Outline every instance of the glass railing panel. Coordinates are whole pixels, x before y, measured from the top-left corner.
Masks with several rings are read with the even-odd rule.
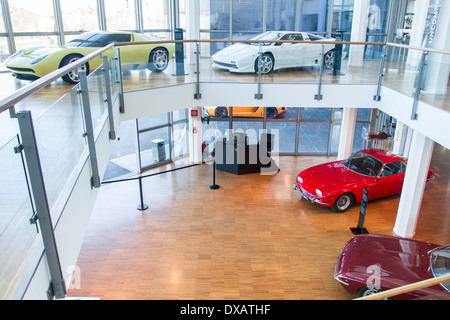
[[[105,86],[104,70],[101,66],[94,71],[87,77],[87,82],[89,94],[89,101],[91,113],[93,127],[95,132],[99,125],[103,123],[102,118],[107,108],[106,100],[107,101]]]
[[[390,46],[388,50],[388,56],[385,62],[383,77],[383,84],[393,89],[410,96],[414,96],[416,78],[422,52],[419,50],[409,49],[402,47],[396,47]]]
[[[72,89],[38,117],[34,122],[38,150],[40,158],[49,205],[50,209],[53,207],[64,190],[65,185],[68,183],[76,165],[86,145],[83,135],[85,131],[84,128],[82,115],[80,93],[77,92],[78,86]]]
[[[440,107],[450,112],[450,107],[449,84],[448,80],[450,72],[450,54],[446,54],[433,52],[428,53],[426,62],[424,68],[420,99],[420,100]]]
[[[19,144],[19,138],[15,137],[0,147],[0,165],[2,169],[0,171],[0,276],[0,299],[5,299],[12,298],[6,296],[21,268],[37,237],[37,230],[35,225],[30,224],[29,220],[33,214],[33,207],[30,197],[21,154],[16,154],[13,148]]]
[[[174,85],[186,82],[185,77],[191,77],[196,75],[187,67],[188,63],[185,58],[182,65],[186,66],[184,71],[177,70],[176,61],[174,52],[176,44],[168,42],[169,43],[162,43],[122,46],[119,47],[124,91],[129,91],[145,89],[156,87],[162,87],[170,85]],[[188,44],[180,44],[185,48]]]

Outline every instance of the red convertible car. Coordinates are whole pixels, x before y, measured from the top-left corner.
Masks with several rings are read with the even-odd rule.
[[[340,254],[335,267],[335,279],[350,293],[360,297],[418,282],[450,273],[450,246],[444,246],[415,240],[383,235],[371,235],[367,234],[353,237],[345,244]],[[420,298],[433,299],[450,299],[450,282],[444,283],[395,296],[394,299],[416,299]]]
[[[331,207],[333,211],[340,213],[346,211],[354,203],[361,203],[364,187],[368,188],[369,194],[368,200],[371,200],[396,194],[401,192],[407,164],[406,160],[386,151],[378,149],[366,149],[355,153],[347,159],[323,164],[311,167],[299,173],[294,184],[294,189],[301,191],[303,197],[325,207]],[[427,176],[427,182],[434,177],[433,170],[429,169]]]

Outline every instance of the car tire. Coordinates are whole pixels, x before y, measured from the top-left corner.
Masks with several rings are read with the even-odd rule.
[[[381,292],[381,290],[379,289],[371,289],[367,287],[362,287],[358,289],[355,294],[356,296],[356,298],[360,298],[374,294]],[[392,296],[388,298],[383,299],[385,300],[393,300]]]
[[[263,54],[255,60],[255,72],[257,73],[261,72],[261,74],[267,74],[273,71],[275,61],[272,55],[268,53],[264,53],[266,54]]]
[[[79,83],[80,80],[78,74],[75,69],[61,77],[66,82],[70,84],[75,84]],[[76,54],[72,54],[63,58],[60,64],[60,68],[65,66],[83,57],[82,55]],[[87,63],[82,65],[81,65],[79,69],[81,70],[85,70],[87,76],[89,73],[89,64]]]
[[[341,213],[346,211],[352,206],[354,202],[354,198],[352,194],[350,193],[344,193],[337,198],[333,206],[332,205],[332,210],[337,213]]]
[[[164,71],[167,67],[169,63],[169,57],[167,49],[160,47],[159,47],[152,50],[149,56],[148,67],[149,70],[153,72],[160,72]]]
[[[215,116],[219,118],[224,118],[228,116],[228,112],[226,108],[224,107],[217,107],[215,111]]]
[[[332,69],[334,67],[334,63],[335,53],[334,49],[333,49],[329,51],[324,55],[324,62],[323,62],[325,67]]]
[[[268,107],[266,110],[266,117],[269,118],[273,118],[277,117],[278,113],[278,112],[277,108],[273,107]]]

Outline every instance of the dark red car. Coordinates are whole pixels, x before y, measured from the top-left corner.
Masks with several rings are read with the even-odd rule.
[[[406,160],[389,152],[378,149],[365,149],[357,152],[345,160],[337,161],[314,166],[299,173],[294,184],[294,189],[301,191],[303,197],[325,207],[330,207],[336,212],[343,212],[350,208],[353,203],[361,203],[364,187],[368,188],[369,194],[368,200],[371,200],[396,194],[401,192],[407,164]],[[430,168],[427,175],[427,181],[434,177],[433,172]]]
[[[348,292],[360,297],[378,292],[395,288],[450,273],[450,246],[445,246],[414,240],[391,236],[365,234],[353,237],[344,246],[337,261],[335,269],[335,277]],[[415,299],[419,298],[438,299],[450,299],[450,282],[448,282],[393,297],[395,299]]]

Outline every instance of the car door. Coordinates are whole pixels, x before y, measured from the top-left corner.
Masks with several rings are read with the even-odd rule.
[[[294,67],[303,65],[303,51],[307,49],[304,43],[298,43],[286,42],[284,43],[275,43],[273,48],[276,62],[279,67]],[[290,41],[303,40],[303,37],[298,33],[288,33],[279,39],[280,40]]]
[[[391,162],[384,165],[377,179],[373,181],[369,189],[369,194],[369,198],[375,199],[400,193],[402,189],[403,183],[406,167],[406,163],[402,161],[394,161],[396,162]],[[371,192],[373,196],[370,196]]]

